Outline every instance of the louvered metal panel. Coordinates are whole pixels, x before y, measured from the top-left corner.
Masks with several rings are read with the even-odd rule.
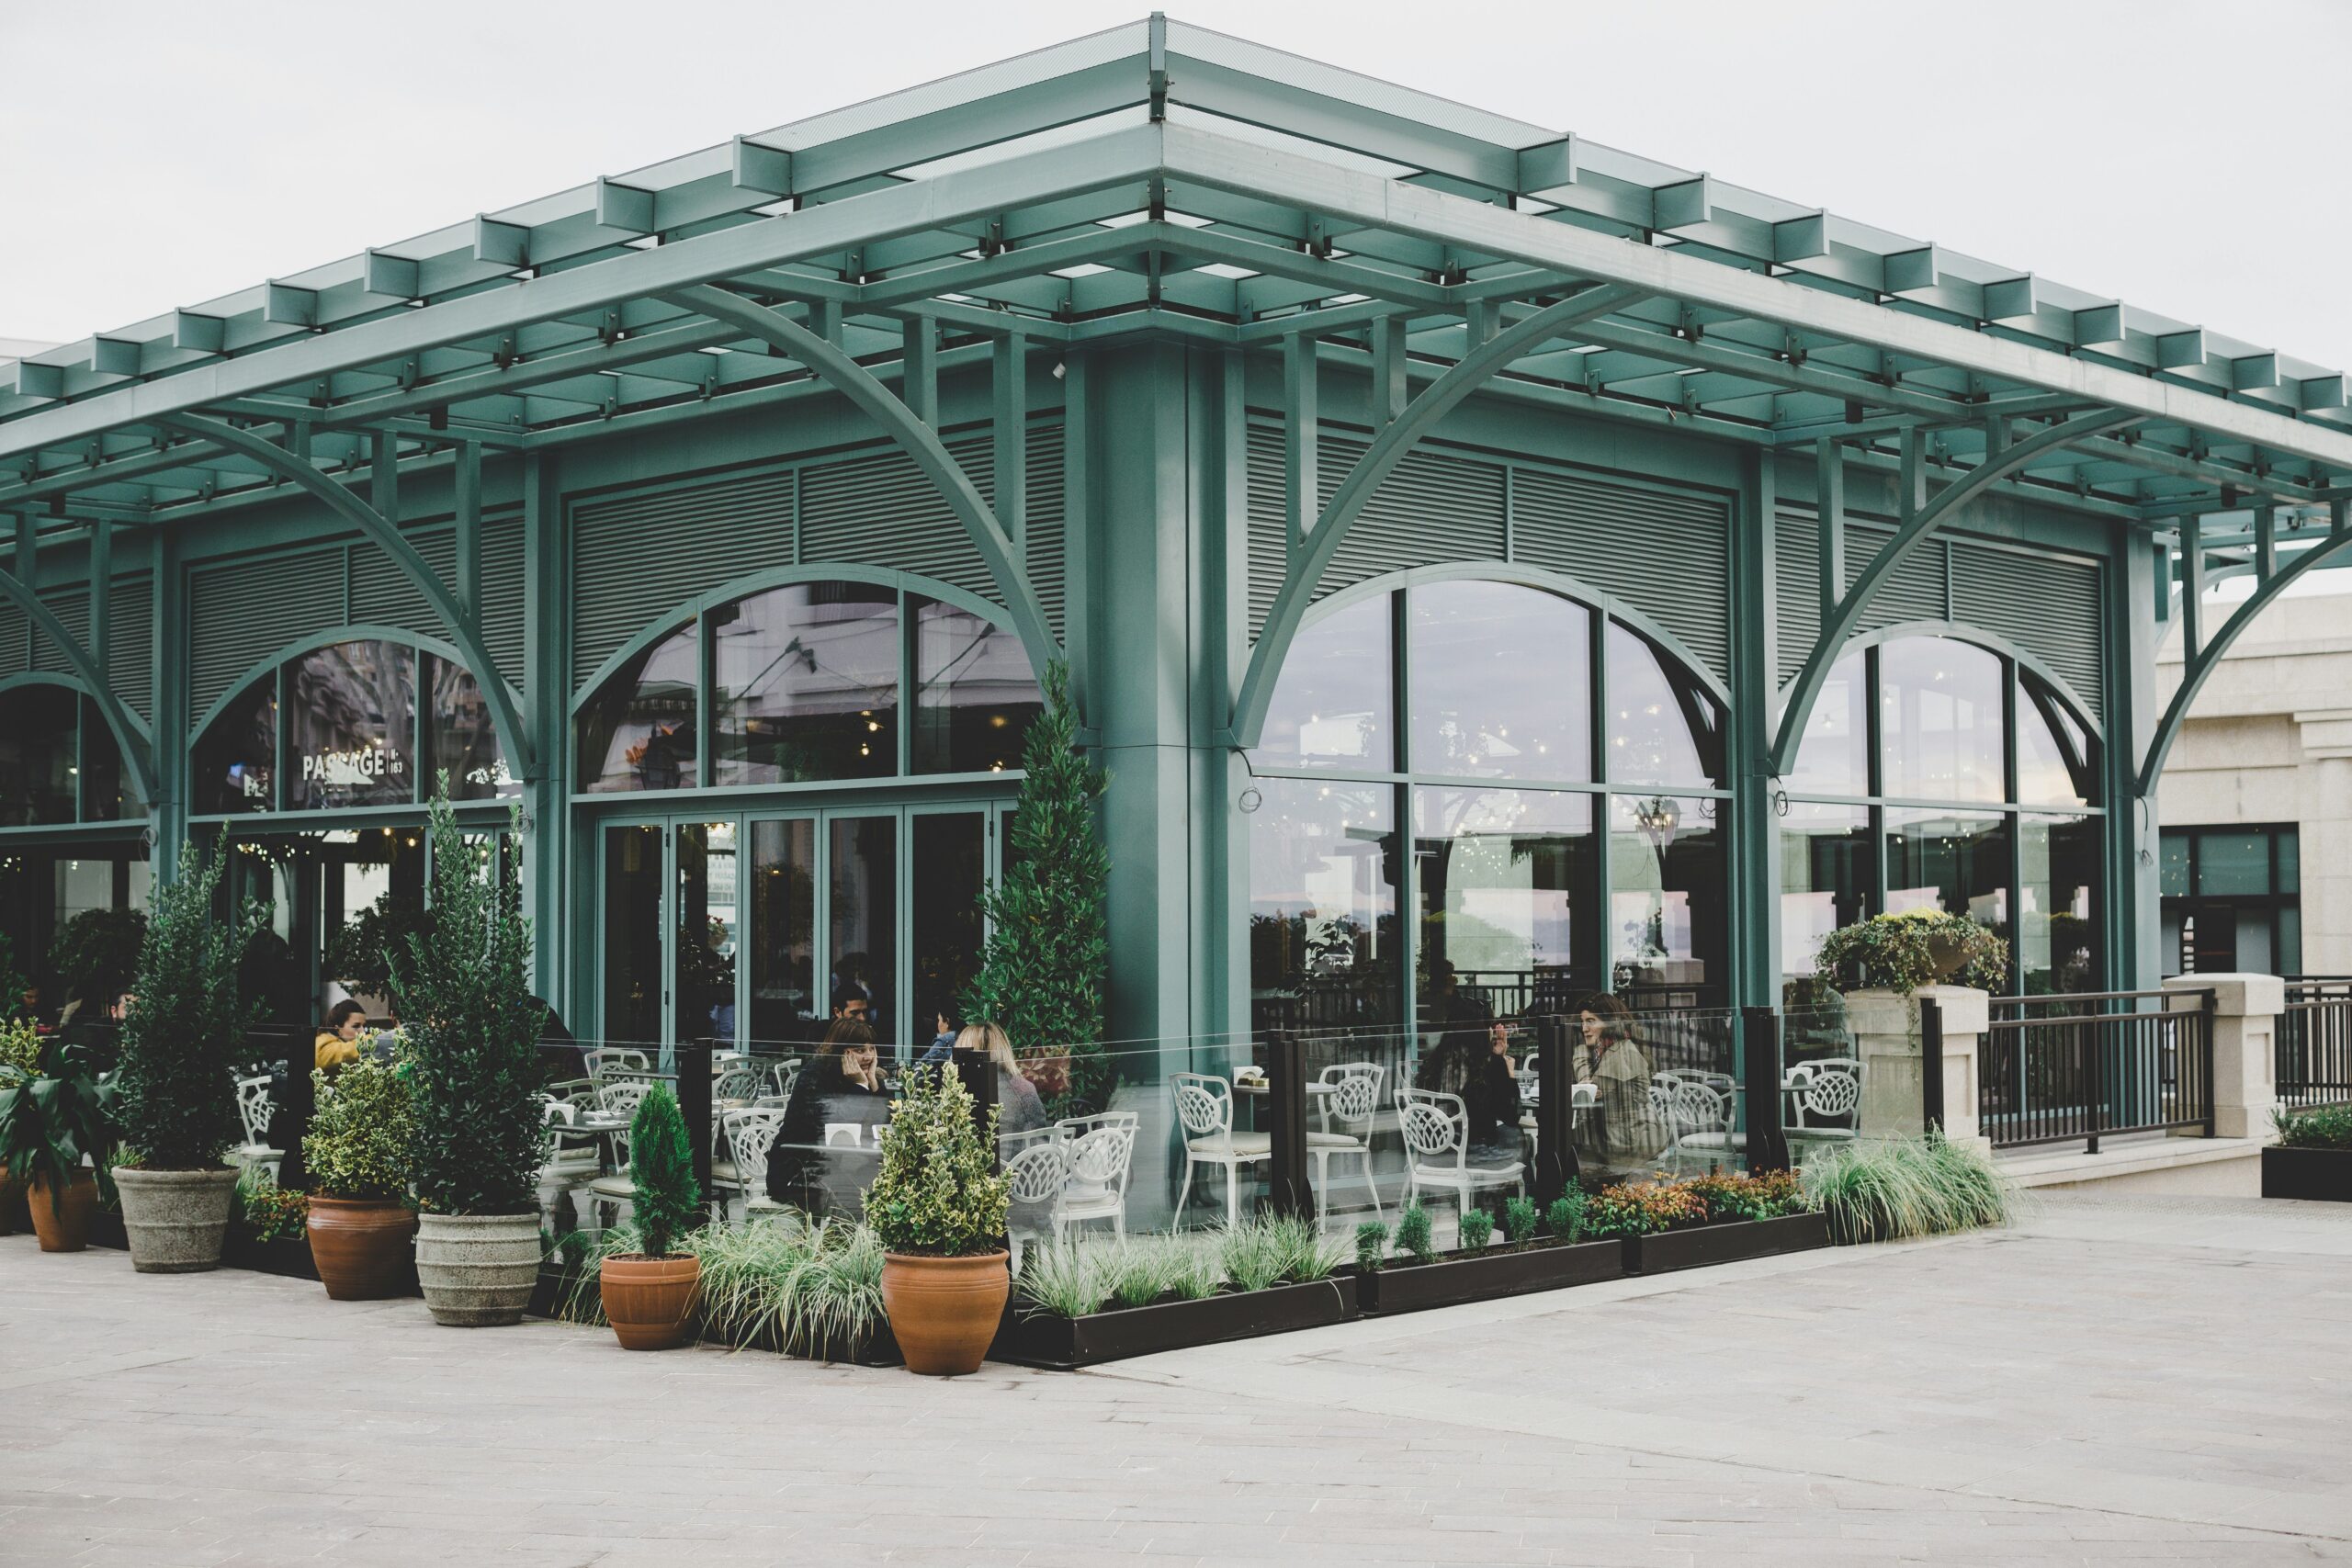
[[[79,645],[86,648],[89,631],[89,607],[86,591],[78,587],[48,590],[39,594],[41,602]],[[34,669],[59,673],[70,672],[71,665],[65,655],[52,645],[47,637],[36,636],[33,646]]]
[[[501,672],[519,687],[525,673],[526,586],[523,519],[519,511],[486,514],[481,520],[481,633],[488,653]]]
[[[1513,473],[1511,528],[1515,558],[1559,571],[1624,600],[1678,637],[1720,678],[1729,674],[1728,507],[1722,500],[1699,494],[1631,486],[1521,466]]]
[[[1499,463],[1464,458],[1425,447],[1409,452],[1369,499],[1340,545],[1313,595],[1317,599],[1354,583],[1394,571],[1448,562],[1506,560],[1505,471]],[[1364,442],[1327,434],[1321,443],[1319,511],[1367,448]]]
[[[153,718],[153,579],[144,576],[130,580],[118,579],[112,585],[109,603],[111,637],[107,663],[108,684],[117,696],[143,717]]]
[[[349,544],[350,604],[349,619],[355,623],[390,626],[447,640],[450,631],[422,592],[373,542],[361,539]],[[453,524],[403,527],[403,536],[446,587],[453,585],[456,551]]]
[[[1027,437],[1027,573],[1049,628],[1057,639],[1064,639],[1067,600],[1067,516],[1064,426],[1058,423],[1033,423]]]
[[[1857,630],[1868,631],[1911,620],[1946,620],[1950,607],[1947,541],[1933,536],[1914,547],[1874,596],[1860,620]],[[1895,534],[1892,526],[1849,520],[1846,527],[1847,586],[1850,589]]]
[[[24,673],[29,666],[29,618],[15,604],[0,604],[0,678]]]
[[[2041,660],[2064,679],[2098,716],[2103,716],[2101,569],[2098,562],[2070,558],[2031,555],[1987,545],[1954,543],[1953,588],[1955,620],[1998,633]]]
[[[582,501],[572,511],[571,573],[574,681],[582,681],[651,621],[681,602],[743,574],[792,562],[795,473],[786,467],[710,481]]]
[[[345,623],[345,547],[338,545],[293,554],[235,562],[192,571],[189,580],[189,717],[196,719],[253,666],[291,642],[322,633]]]
[[[807,466],[803,472],[801,548],[803,564],[817,566],[831,562],[886,568],[927,576],[996,600],[994,582],[966,529],[935,487],[900,449],[892,446]],[[946,447],[984,498],[993,504],[993,446],[986,431],[949,438]]]
[[[1246,502],[1248,542],[1248,604],[1250,636],[1255,641],[1281,588],[1286,565],[1284,530],[1284,446],[1282,429],[1272,424],[1252,420],[1247,429],[1246,465]]]
[[[1779,661],[1775,681],[1783,685],[1798,674],[1820,630],[1820,545],[1817,515],[1810,511],[1781,510],[1777,516],[1776,564],[1777,628]]]

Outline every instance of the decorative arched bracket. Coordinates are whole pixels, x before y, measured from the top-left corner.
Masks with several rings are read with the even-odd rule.
[[[175,414],[161,417],[157,423],[249,457],[308,492],[376,544],[425,599],[476,679],[515,772],[527,781],[537,776],[535,755],[522,716],[522,703],[487,653],[477,619],[459,604],[455,595],[390,520],[306,459],[251,432],[211,418]]]
[[[2215,635],[2200,648],[2188,648],[2183,677],[2154,733],[2137,777],[2137,792],[2143,797],[2152,795],[2171,748],[2199,693],[2233,644],[2267,605],[2288,590],[2298,579],[2352,550],[2352,527],[2346,527],[2344,508],[2338,503],[2336,528],[2325,538],[2266,575],[2256,591],[2236,608]],[[2192,518],[2186,525],[2192,534],[2198,525]],[[2199,547],[2192,538],[2184,541],[2188,548]]]
[[[882,426],[937,489],[978,550],[1035,669],[1040,674],[1061,652],[1013,546],[1015,519],[998,516],[947,450],[935,431],[843,349],[786,316],[714,286],[697,286],[667,296],[671,302],[738,328],[798,362]]]
[[[1949,516],[2004,479],[2052,451],[2092,436],[2142,423],[2144,416],[2106,410],[2077,417],[2041,431],[2023,441],[1999,448],[1922,505],[1916,505],[1908,482],[1905,483],[1898,530],[1823,621],[1817,639],[1788,692],[1781,717],[1769,758],[1770,772],[1778,778],[1792,773],[1805,723],[1833,666],[1877,595],[1912,552]]]
[[[1231,744],[1245,750],[1257,744],[1281,669],[1324,573],[1367,502],[1402,459],[1447,413],[1518,358],[1583,322],[1623,309],[1643,297],[1639,290],[1623,285],[1592,286],[1529,316],[1470,349],[1381,431],[1350,471],[1301,543],[1263,626],[1236,697],[1230,731]]]
[[[0,572],[0,593],[21,607],[35,629],[64,657],[72,675],[100,712],[138,785],[141,797],[152,802],[155,799],[155,779],[149,727],[116,695],[89,651],[68,631],[28,583],[12,572]]]

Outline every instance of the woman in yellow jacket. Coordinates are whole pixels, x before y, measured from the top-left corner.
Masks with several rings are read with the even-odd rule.
[[[334,1068],[356,1059],[360,1054],[359,1038],[366,1029],[365,1008],[356,1000],[346,998],[333,1007],[314,1040],[314,1066],[321,1070]]]

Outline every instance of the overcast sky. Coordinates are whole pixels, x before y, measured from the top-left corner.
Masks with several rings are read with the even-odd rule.
[[[2320,0],[1804,3],[1283,4],[1281,0],[1193,0],[1175,16],[1762,189],[2342,368],[2352,369],[2352,293],[2342,282],[2352,228],[2337,96],[2352,62],[2352,3]],[[49,4],[0,0],[0,338],[76,339],[584,181],[1116,23],[1137,12],[1075,3],[656,4]]]

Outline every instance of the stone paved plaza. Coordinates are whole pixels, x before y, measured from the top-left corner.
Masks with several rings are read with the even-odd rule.
[[[248,1273],[141,1278],[119,1252],[43,1258],[26,1236],[0,1242],[0,1562],[26,1563],[853,1564],[1488,1564],[2274,1562],[2352,1559],[2352,1210],[2242,1200],[2052,1197],[2010,1233],[1754,1263],[1161,1357],[1075,1376],[997,1367],[958,1382],[711,1350],[631,1356],[603,1334],[548,1324],[475,1333],[435,1328],[418,1303],[330,1304],[315,1286]]]

